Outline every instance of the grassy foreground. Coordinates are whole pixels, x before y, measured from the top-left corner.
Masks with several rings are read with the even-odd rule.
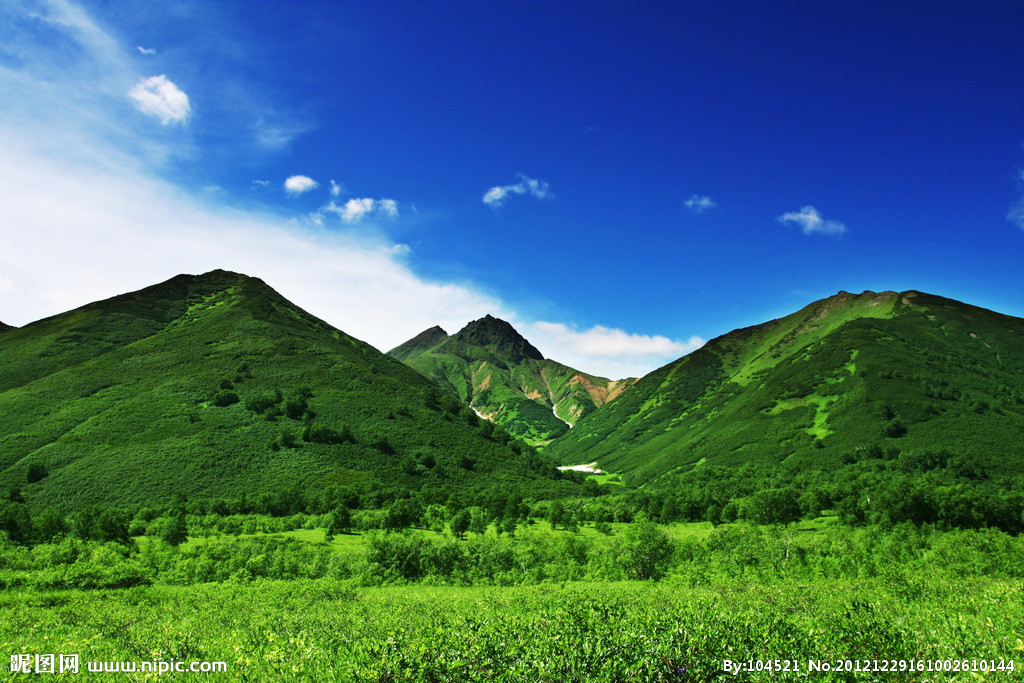
[[[404,586],[359,589],[352,582],[328,579],[142,587],[114,591],[0,592],[0,637],[7,653],[78,653],[83,673],[46,675],[47,680],[113,680],[112,674],[87,674],[86,661],[224,661],[229,671],[218,674],[165,674],[163,678],[244,681],[281,680],[320,681],[764,681],[1024,681],[1024,605],[1021,581],[984,579],[919,583],[911,590],[879,580],[798,582],[785,580],[765,586],[734,580],[710,586],[641,582],[547,584],[523,587],[456,587]],[[836,661],[846,659],[1015,660],[1015,672],[808,672],[808,660]],[[797,671],[723,674],[724,660],[790,660]],[[152,680],[156,674],[118,674],[117,680]]]

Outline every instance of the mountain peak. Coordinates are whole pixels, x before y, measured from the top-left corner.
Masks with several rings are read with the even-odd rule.
[[[387,352],[387,355],[401,361],[405,361],[436,346],[450,337],[440,326],[435,325]]]
[[[482,318],[471,322],[451,338],[467,345],[486,347],[511,355],[515,363],[525,359],[544,360],[543,355],[507,322],[488,314]]]

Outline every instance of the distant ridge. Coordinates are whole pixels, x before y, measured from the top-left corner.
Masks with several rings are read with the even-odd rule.
[[[579,419],[609,402],[633,383],[633,379],[615,381],[587,374],[544,357],[538,350],[506,321],[487,315],[471,322],[454,335],[448,336],[438,327],[431,328],[389,352],[391,356],[402,360],[441,387],[471,406],[478,414],[503,426],[515,435],[533,444],[542,445],[563,434]]]

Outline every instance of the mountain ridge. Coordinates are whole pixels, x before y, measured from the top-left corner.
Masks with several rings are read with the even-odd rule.
[[[635,483],[650,482],[680,468],[746,462],[776,463],[793,458],[801,462],[818,463],[854,457],[858,449],[887,448],[919,453],[944,447],[989,468],[1024,468],[1024,451],[1011,436],[1024,425],[1024,320],[915,290],[856,294],[843,291],[807,305],[788,316],[733,331],[710,340],[705,346],[642,377],[623,397],[586,418],[548,447],[549,454],[567,464],[597,461],[600,468],[625,473]],[[962,432],[962,424],[978,430],[972,439]],[[986,449],[1006,455],[993,458]]]
[[[180,275],[147,288],[100,301],[5,332],[0,339],[0,485],[18,489],[34,508],[53,507],[68,510],[99,503],[129,506],[164,502],[176,493],[204,497],[261,493],[298,486],[310,490],[357,484],[443,492],[500,485],[514,489],[526,485],[545,496],[570,486],[548,461],[483,420],[408,367],[295,306],[261,280],[225,270],[196,275]],[[34,466],[48,476],[25,479]]]
[[[389,352],[474,409],[477,414],[507,428],[514,434],[536,445],[543,445],[571,428],[578,419],[614,399],[631,385],[635,379],[613,380],[588,374],[547,358],[507,322],[489,314],[469,323],[456,334],[442,338],[428,330]],[[423,339],[436,339],[437,343],[428,348],[423,348]]]

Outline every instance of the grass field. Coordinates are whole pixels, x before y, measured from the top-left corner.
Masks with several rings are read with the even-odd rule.
[[[579,583],[508,588],[394,587],[361,589],[343,581],[314,580],[182,587],[151,586],[118,591],[0,594],[0,629],[7,652],[80,654],[83,670],[87,661],[224,661],[227,673],[202,675],[202,680],[412,681],[711,681],[723,673],[724,660],[784,660],[792,671],[731,674],[722,681],[1019,681],[1022,673],[832,672],[808,673],[809,661],[896,659],[905,661],[964,660],[1012,661],[1024,669],[1023,612],[1019,582],[984,580],[933,584],[914,596],[878,581],[754,584],[735,582],[693,587],[663,582]],[[56,674],[51,680],[81,680],[78,676]],[[146,680],[139,673],[120,680]]]

